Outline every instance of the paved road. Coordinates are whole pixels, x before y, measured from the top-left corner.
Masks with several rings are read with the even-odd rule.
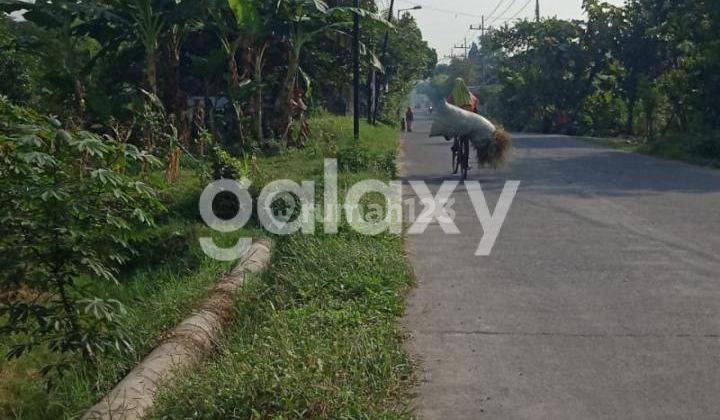
[[[419,356],[424,370],[417,403],[419,417],[431,419],[720,419],[720,172],[597,147],[567,137],[517,135],[513,162],[502,171],[472,170],[471,178],[482,182],[492,210],[506,179],[523,181],[491,258],[473,256],[483,232],[464,189],[457,192],[455,209],[462,235],[444,235],[438,225],[432,225],[424,235],[407,237],[407,250],[419,283],[410,300],[406,323],[413,336],[411,351]],[[449,146],[442,140],[427,138],[428,122],[419,121],[416,133],[407,136],[403,147],[404,176],[428,181],[436,187],[449,176]]]

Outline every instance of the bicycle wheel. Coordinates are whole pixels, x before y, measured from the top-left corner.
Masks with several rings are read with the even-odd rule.
[[[453,174],[458,174],[462,160],[461,157],[461,148],[459,145],[459,141],[455,137],[454,142],[452,149],[452,168]]]
[[[462,182],[467,179],[469,169],[470,149],[470,144],[469,139],[463,139],[460,143],[461,154],[460,161],[462,170],[461,177]]]

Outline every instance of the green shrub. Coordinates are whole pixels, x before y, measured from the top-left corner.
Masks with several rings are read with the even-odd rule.
[[[245,156],[242,161],[234,157],[220,146],[216,146],[213,150],[213,173],[215,179],[222,179],[220,178],[239,180],[243,178],[249,178],[251,174],[251,157]]]
[[[720,159],[720,132],[716,131],[712,132],[709,132],[701,136],[692,142],[691,149],[692,154],[701,158],[708,159]]]
[[[391,152],[374,152],[359,146],[352,145],[341,148],[338,157],[338,165],[340,170],[351,172],[357,172],[365,170],[377,171],[392,177],[396,174],[395,154]]]
[[[131,350],[118,321],[125,308],[119,301],[90,296],[84,286],[90,281],[115,281],[120,267],[133,253],[128,234],[141,225],[153,225],[153,217],[162,207],[153,189],[138,177],[142,170],[158,163],[157,159],[130,145],[84,131],[66,132],[55,118],[41,115],[30,109],[10,104],[7,99],[0,97],[0,249],[4,250],[0,257],[0,334],[13,336],[15,343],[7,356],[16,359],[39,345],[59,354],[79,354],[90,361],[99,353]],[[43,368],[43,373],[56,372],[68,366],[60,363]]]

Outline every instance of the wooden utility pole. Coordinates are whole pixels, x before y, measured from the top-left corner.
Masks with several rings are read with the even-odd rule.
[[[360,92],[360,17],[358,13],[353,13],[353,43],[352,47],[353,69],[353,103],[354,137],[357,142],[360,138],[360,100],[359,96]],[[354,8],[360,8],[360,0],[354,0]]]
[[[536,0],[535,16],[536,22],[540,22],[540,0]]]

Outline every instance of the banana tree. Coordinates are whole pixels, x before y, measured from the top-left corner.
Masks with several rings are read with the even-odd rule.
[[[302,51],[306,44],[320,35],[329,31],[340,31],[350,27],[352,13],[389,26],[389,23],[369,10],[350,7],[329,7],[324,0],[279,0],[278,5],[278,15],[282,21],[280,26],[284,28],[284,40],[288,47],[288,60],[287,69],[277,97],[275,103],[275,123],[277,132],[285,132],[291,121],[292,110],[291,105],[293,94],[301,59]],[[382,70],[382,66],[377,59],[368,49],[363,46],[363,50],[373,56],[372,64]]]
[[[148,91],[154,95],[158,95],[157,73],[159,42],[160,38],[165,26],[165,22],[161,14],[157,12],[153,9],[152,0],[133,0],[129,5],[129,13],[132,18],[134,24],[134,28],[137,32],[138,38],[145,50],[146,66],[145,71],[145,75]]]
[[[164,99],[164,105],[168,111],[177,115],[184,110],[185,97],[180,87],[180,54],[185,38],[201,18],[200,2],[193,0],[108,0],[101,2],[93,2],[91,18],[80,27],[81,31],[98,40],[102,47],[98,57],[115,53],[121,55],[124,50],[137,48],[144,52],[143,75],[143,86],[145,90]],[[162,95],[158,90],[162,85],[163,89]],[[161,86],[157,80],[163,79]]]
[[[237,29],[235,22],[229,22],[227,18],[234,19],[233,14],[229,8],[227,0],[207,0],[205,6],[205,18],[204,26],[216,35],[226,62],[227,72],[227,85],[235,116],[237,132],[241,145],[245,140],[244,120],[245,114],[243,103],[240,98],[247,97],[239,93],[246,93],[248,87],[252,87],[245,72],[241,73],[236,57],[244,38]]]
[[[274,16],[274,8],[270,7],[262,0],[227,0],[228,4],[234,15],[240,34],[244,40],[253,74],[253,81],[256,86],[253,102],[253,117],[255,138],[260,143],[264,142],[263,123],[263,69],[265,57],[270,41],[268,28],[272,28],[272,20]]]

